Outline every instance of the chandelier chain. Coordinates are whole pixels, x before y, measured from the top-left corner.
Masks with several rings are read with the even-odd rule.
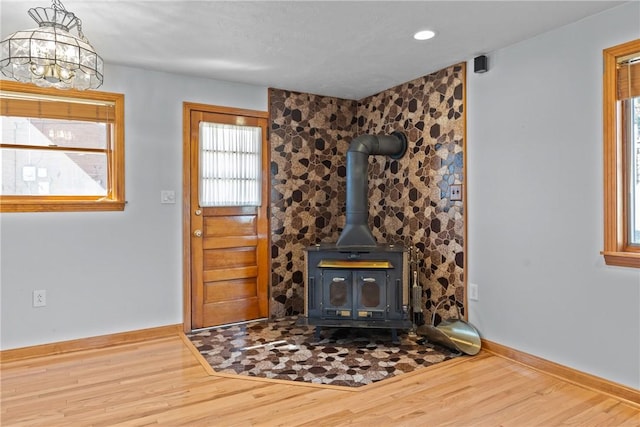
[[[82,28],[82,21],[76,15],[76,29],[80,38],[88,43],[88,40],[83,33]]]
[[[66,13],[66,9],[62,3],[61,0],[52,0],[52,7],[54,10],[58,10],[65,11]]]

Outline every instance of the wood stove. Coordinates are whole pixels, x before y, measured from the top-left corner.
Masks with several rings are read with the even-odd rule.
[[[346,224],[337,242],[317,244],[305,250],[305,317],[299,322],[316,327],[316,336],[318,340],[321,326],[375,328],[389,328],[392,332],[393,340],[397,341],[397,329],[410,328],[412,324],[409,315],[409,267],[407,250],[402,246],[378,244],[368,227],[368,181],[367,177],[368,155],[387,155],[394,159],[400,159],[407,150],[407,140],[403,133],[395,132],[390,135],[361,135],[351,142],[347,155],[346,200]]]
[[[305,249],[306,280],[307,290],[305,297],[306,325],[316,326],[316,338],[319,338],[320,327],[391,328],[393,341],[397,341],[397,329],[406,329],[412,326],[409,316],[409,272],[407,251],[402,246],[384,245],[368,248],[366,252],[351,251],[343,252],[334,244],[320,244]]]

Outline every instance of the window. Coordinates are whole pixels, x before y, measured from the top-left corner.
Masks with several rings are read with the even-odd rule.
[[[624,131],[626,134],[625,140],[628,145],[628,162],[627,166],[629,169],[629,195],[630,199],[629,210],[629,244],[638,247],[640,244],[640,96],[635,96],[624,101],[623,115]]]
[[[261,128],[257,127],[201,122],[200,127],[200,197],[199,202],[201,207],[222,206],[261,206],[261,147],[262,143]]]
[[[85,211],[124,210],[124,95],[104,92],[46,89],[32,85],[5,81],[0,81],[1,136],[0,145],[0,162],[2,169],[0,176],[0,212]]]
[[[604,132],[604,248],[603,253],[606,264],[630,267],[640,267],[640,39],[604,50],[603,106]]]

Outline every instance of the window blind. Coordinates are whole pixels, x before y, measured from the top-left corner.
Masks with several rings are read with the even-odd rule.
[[[636,58],[635,60],[631,60],[618,64],[617,71],[617,99],[622,100],[640,96],[640,58]]]
[[[67,119],[105,123],[113,123],[115,120],[115,103],[109,102],[102,102],[79,99],[68,98],[63,100],[52,96],[24,94],[4,91],[0,91],[0,110],[2,116],[57,119]]]
[[[256,127],[200,122],[200,206],[204,207],[221,206],[259,206],[261,202],[261,151],[262,141],[261,128]]]

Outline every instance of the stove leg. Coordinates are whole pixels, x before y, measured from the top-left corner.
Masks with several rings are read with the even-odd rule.
[[[397,332],[398,331],[394,328],[391,329],[392,338],[392,342],[395,344],[400,344],[400,342],[398,338]]]
[[[320,332],[321,330],[320,326],[316,326],[315,331],[314,337],[315,341],[315,342],[319,342],[321,338]]]

